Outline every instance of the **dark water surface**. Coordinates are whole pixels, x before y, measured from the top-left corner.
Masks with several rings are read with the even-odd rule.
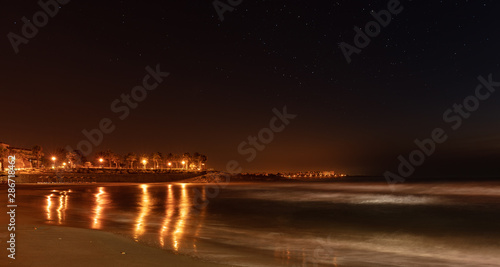
[[[265,183],[231,184],[217,190],[205,184],[98,184],[76,185],[18,185],[18,198],[24,210],[31,210],[33,217],[43,223],[108,231],[124,235],[149,245],[218,262],[246,266],[500,266],[500,183],[485,182],[481,183],[404,184],[391,191],[387,184],[353,183],[307,183],[275,184]]]

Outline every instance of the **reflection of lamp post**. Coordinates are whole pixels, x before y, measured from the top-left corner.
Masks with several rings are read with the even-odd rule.
[[[57,158],[53,156],[51,159],[52,159],[53,163],[53,170],[55,167],[56,159]]]
[[[103,164],[103,158],[100,158],[99,161],[101,165],[100,167],[103,168],[102,162]]]
[[[145,159],[143,159],[142,162],[144,166],[143,167],[145,170],[146,168],[147,160]]]

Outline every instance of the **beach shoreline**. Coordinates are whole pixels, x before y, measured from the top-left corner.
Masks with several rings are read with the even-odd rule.
[[[10,259],[5,254],[0,262],[8,262],[9,266],[166,266],[226,266],[205,261],[184,255],[178,255],[171,252],[136,242],[126,237],[103,231],[60,226],[41,225],[39,226],[24,224],[16,228],[16,259]],[[6,237],[2,236],[2,243],[6,245]]]
[[[170,251],[132,240],[131,238],[110,232],[90,229],[45,224],[34,219],[28,212],[20,207],[16,216],[15,237],[16,242],[15,259],[7,257],[9,252],[5,250],[9,236],[7,231],[0,232],[0,243],[4,244],[4,252],[0,259],[0,266],[167,266],[227,266],[206,261],[186,255],[176,254]],[[7,215],[4,211],[0,217],[2,221],[7,222]]]

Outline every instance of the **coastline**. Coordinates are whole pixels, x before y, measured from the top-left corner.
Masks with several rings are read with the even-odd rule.
[[[20,207],[16,216],[15,236],[16,240],[16,259],[10,259],[5,251],[0,258],[0,266],[119,266],[197,266],[228,266],[205,261],[185,255],[183,255],[135,241],[125,236],[109,232],[98,230],[45,224],[39,221],[31,214],[32,210]],[[0,231],[0,243],[4,244],[4,251],[7,244],[9,231]],[[8,221],[7,215],[4,211],[0,216],[0,220],[4,222]],[[0,196],[5,197],[6,188],[2,186]]]

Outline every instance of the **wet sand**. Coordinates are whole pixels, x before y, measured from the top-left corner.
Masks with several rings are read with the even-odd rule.
[[[8,238],[7,226],[8,218],[4,206],[0,219],[5,225],[0,232],[0,242],[2,252],[0,256],[0,266],[123,266],[227,266],[204,261],[183,255],[177,255],[172,252],[133,241],[132,239],[112,233],[96,230],[59,226],[52,226],[38,222],[32,214],[33,210],[28,210],[21,205],[16,210],[16,250],[15,259],[10,259],[6,250]],[[0,198],[6,199],[7,186],[1,185]]]
[[[74,228],[42,225],[36,229],[31,226],[26,225],[16,229],[17,240],[16,259],[12,260],[3,254],[0,266],[223,266],[197,260],[186,256],[173,254],[163,250],[147,246],[133,241],[127,238],[110,233],[100,231]],[[5,238],[2,234],[2,244],[6,244]],[[8,265],[2,262],[9,261]]]

